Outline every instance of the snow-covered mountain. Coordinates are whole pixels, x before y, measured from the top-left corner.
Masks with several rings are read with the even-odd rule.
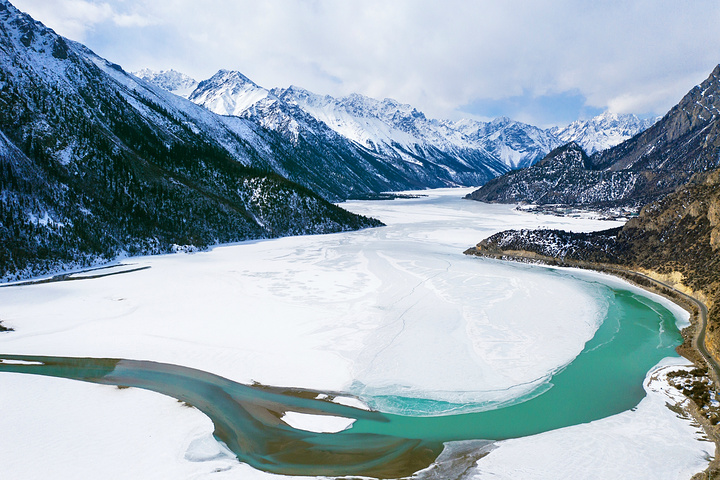
[[[277,174],[292,167],[308,186],[314,179],[303,174],[302,164],[320,165],[318,158],[327,153],[335,167],[340,160],[331,153],[296,147],[251,121],[234,117],[223,117],[128,73],[77,42],[67,40],[12,6],[7,0],[0,0],[0,133],[0,280],[25,277],[107,261],[117,256],[169,252],[179,249],[248,239],[343,231],[375,225],[379,222],[359,217],[332,205],[316,193]],[[341,170],[336,185],[326,181],[319,186],[346,188],[352,183],[364,189],[376,186],[364,184],[361,175],[350,178]]]
[[[640,119],[634,114],[619,114],[606,112],[588,120],[578,120],[565,127],[553,127],[548,131],[564,143],[573,141],[577,143],[585,150],[588,155],[616,146],[652,126],[660,117],[649,119]]]
[[[541,158],[561,142],[539,128],[502,118],[489,123],[467,120],[458,122],[440,121],[428,118],[414,107],[389,99],[379,100],[356,94],[340,98],[319,95],[295,86],[284,89],[276,88],[269,90],[258,85],[239,72],[221,70],[211,78],[202,82],[188,98],[216,113],[251,119],[272,130],[279,132],[289,139],[297,141],[297,135],[321,132],[326,138],[342,138],[355,144],[361,151],[378,159],[395,165],[412,164],[420,166],[428,162],[444,170],[450,181],[457,184],[482,183],[510,169],[527,166]],[[473,170],[480,171],[479,175],[470,175]],[[327,133],[327,129],[335,133],[334,137]]]
[[[296,143],[301,132],[327,137],[331,141],[336,141],[327,129],[348,140],[380,159],[416,163],[426,160],[455,172],[455,167],[446,163],[459,163],[460,170],[479,167],[492,178],[510,169],[520,169],[534,164],[556,147],[574,141],[590,154],[616,145],[649,127],[656,120],[641,120],[634,115],[621,115],[606,113],[589,120],[575,122],[565,127],[556,127],[546,130],[502,117],[487,123],[468,119],[453,121],[430,119],[412,106],[390,99],[378,100],[355,93],[338,99],[327,95],[319,95],[295,86],[267,90],[238,71],[220,70],[212,77],[199,83],[190,94],[187,89],[195,82],[187,76],[174,71],[156,73],[146,69],[135,74],[171,92],[178,93],[220,115],[250,119],[266,128],[280,133],[287,139]],[[471,179],[466,175],[450,175],[450,182],[461,183],[485,182],[484,173]]]
[[[451,131],[437,122],[428,120],[417,110],[390,100],[379,101],[356,95],[339,100],[320,96],[296,87],[268,90],[258,85],[239,72],[221,70],[209,79],[201,82],[189,99],[218,114],[248,119],[276,132],[296,145],[311,144],[319,150],[330,148],[337,150],[345,159],[343,165],[372,172],[392,189],[433,187],[481,184],[509,170],[507,166],[486,151],[467,142],[459,132]],[[326,178],[324,169],[314,168]],[[445,129],[448,133],[438,134]]]
[[[524,168],[533,164],[555,148],[566,142],[559,139],[548,131],[537,127],[512,120],[506,117],[500,117],[490,122],[480,122],[472,120],[463,120],[452,123],[452,127],[464,134],[467,138],[482,146],[513,169]]]
[[[369,149],[381,152],[393,152],[397,146],[410,150],[420,146],[431,146],[443,151],[451,151],[455,149],[477,148],[457,131],[435,120],[427,119],[424,114],[410,105],[400,103],[391,99],[378,100],[357,94],[353,94],[339,99],[318,95],[298,87],[293,86],[287,89],[276,89],[272,91],[289,104],[296,105],[343,136]]]
[[[720,167],[720,64],[704,82],[691,90],[663,117],[647,129],[616,146],[587,156],[574,141],[553,151],[544,159],[527,169],[512,172],[492,180],[468,197],[484,202],[556,204],[590,207],[639,207],[664,197],[690,181],[693,175]],[[619,125],[623,122],[612,115],[604,115],[606,125]]]
[[[200,82],[196,89],[189,95],[189,99],[195,103],[203,106],[216,114],[250,119],[264,127],[282,134],[285,138],[293,142],[298,142],[298,136],[301,131],[327,137],[328,129],[298,108],[282,101],[273,93],[258,85],[238,71],[220,70],[209,79]]]
[[[264,109],[277,102],[277,98],[266,89],[259,86],[238,71],[220,70],[211,78],[201,82],[189,96],[190,100],[220,115],[244,117],[250,117],[257,109]]]
[[[189,76],[171,69],[171,70],[154,71],[146,68],[132,74],[136,76],[176,95],[186,98],[197,88],[198,82]]]
[[[329,96],[321,96],[296,87],[283,90],[272,90],[283,100],[296,105],[340,134],[370,149],[383,153],[391,152],[399,146],[409,150],[431,147],[452,155],[462,156],[463,151],[475,151],[495,160],[509,169],[522,168],[542,158],[553,148],[559,145],[558,141],[541,129],[505,118],[499,119],[489,123],[470,120],[455,122],[430,119],[411,105],[401,103],[391,99],[377,100],[358,94],[354,94],[337,99]]]

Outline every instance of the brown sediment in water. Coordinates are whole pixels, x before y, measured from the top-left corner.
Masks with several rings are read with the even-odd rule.
[[[12,363],[0,363],[0,371],[54,376],[101,384],[147,389],[168,395],[199,409],[213,421],[216,438],[224,442],[240,461],[258,469],[277,474],[312,476],[355,476],[381,478],[396,478],[407,477],[430,466],[443,450],[443,443],[388,435],[345,431],[337,433],[318,433],[295,429],[280,419],[288,411],[319,415],[329,415],[380,422],[389,421],[382,413],[360,409],[317,398],[327,392],[239,384],[219,376],[190,368],[153,362],[111,359],[2,355],[0,358],[17,361]]]

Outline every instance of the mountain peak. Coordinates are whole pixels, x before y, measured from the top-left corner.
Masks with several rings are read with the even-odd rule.
[[[562,164],[569,168],[587,169],[590,167],[589,158],[581,146],[575,140],[554,149],[543,159],[536,164],[540,167],[546,166],[552,164],[556,165],[561,163]]]
[[[578,120],[565,127],[557,127],[550,129],[550,132],[564,142],[575,140],[589,155],[615,146],[619,144],[650,127],[658,119],[648,119],[642,120],[632,114],[620,114],[610,111],[606,111],[588,120]]]
[[[209,79],[201,81],[189,97],[191,101],[204,106],[211,111],[220,115],[239,116],[246,116],[246,112],[255,107],[259,102],[276,101],[277,97],[264,88],[260,86],[238,71],[221,69]]]
[[[246,76],[240,72],[235,70],[219,69],[210,79],[202,81],[201,84],[208,82],[216,82],[214,83],[223,82],[227,83],[230,82],[234,82],[240,84],[249,84],[256,87],[260,87],[256,83],[251,80]]]
[[[189,76],[177,71],[173,69],[156,71],[147,68],[131,73],[139,78],[170,92],[182,97],[187,98],[198,85],[197,81]]]
[[[505,116],[501,116],[493,119],[490,123],[494,125],[506,125],[512,122],[513,121],[509,118]]]
[[[720,64],[718,64],[714,69],[710,75],[716,78],[720,78]]]

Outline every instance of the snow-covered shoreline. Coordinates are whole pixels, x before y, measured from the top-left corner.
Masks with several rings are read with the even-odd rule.
[[[348,202],[345,207],[378,217],[391,227],[344,234],[288,238],[218,247],[209,252],[140,258],[132,260],[151,269],[90,280],[0,289],[0,317],[17,331],[0,335],[0,351],[6,353],[146,359],[191,366],[242,382],[312,388],[327,391],[347,391],[353,382],[391,391],[401,382],[427,395],[469,395],[474,402],[492,390],[534,378],[571,360],[593,333],[603,309],[589,284],[566,275],[548,277],[543,269],[484,262],[462,256],[463,249],[502,228],[548,226],[580,229],[609,228],[608,222],[528,215],[506,207],[458,200],[466,191],[424,191],[429,197],[379,202]],[[155,404],[159,417],[177,419],[178,426],[144,441],[130,438],[145,431],[153,421],[140,413],[136,420],[114,415],[94,426],[89,418],[104,407],[89,405],[89,391],[99,392],[94,401],[115,407],[118,389],[9,374],[0,377],[0,407],[5,412],[0,427],[4,433],[0,451],[0,463],[13,456],[12,471],[25,478],[41,478],[40,471],[52,471],[53,454],[31,466],[26,446],[37,442],[33,426],[48,429],[48,437],[65,437],[69,445],[86,445],[85,434],[103,436],[103,430],[117,428],[137,460],[126,468],[114,463],[123,447],[117,441],[88,447],[88,464],[102,472],[110,462],[122,478],[207,476],[212,469],[227,469],[226,478],[246,478],[248,468],[215,452],[198,463],[186,460],[188,445],[212,431],[205,420],[189,419],[177,402],[139,394],[135,409]],[[665,425],[647,433],[642,454],[655,459],[661,471],[668,454],[661,447],[668,424],[684,447],[677,452],[686,464],[699,465],[710,447],[702,446],[687,421],[662,417]],[[484,459],[501,458],[523,445],[533,448],[536,436],[504,443]],[[64,397],[63,412],[48,419],[35,411],[51,409],[54,399]],[[175,453],[172,465],[157,465],[152,449]],[[76,466],[65,461],[56,478],[78,478]],[[643,425],[659,412],[630,416],[621,421]],[[613,460],[615,465],[633,460],[628,451]],[[605,420],[589,424],[603,432]],[[656,478],[681,478],[660,473]],[[160,437],[162,446],[149,446]],[[57,448],[43,441],[42,448]],[[432,321],[442,317],[441,327]]]

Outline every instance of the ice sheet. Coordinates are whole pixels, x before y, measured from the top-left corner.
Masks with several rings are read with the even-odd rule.
[[[514,211],[511,206],[488,205],[460,199],[466,190],[427,191],[427,197],[380,202],[351,202],[344,207],[378,217],[391,226],[351,233],[250,242],[216,248],[208,252],[147,257],[141,262],[150,269],[89,280],[0,289],[1,317],[16,326],[16,333],[0,337],[0,347],[6,353],[40,353],[48,355],[145,359],[190,366],[242,381],[370,394],[396,394],[454,402],[486,402],[516,396],[519,383],[528,390],[577,355],[592,334],[605,308],[601,296],[588,284],[558,275],[551,277],[536,269],[466,257],[461,252],[487,235],[506,227],[565,226],[575,229],[609,228],[606,222],[546,217]]]
[[[315,415],[289,411],[283,415],[282,420],[287,424],[297,429],[320,433],[336,433],[347,429],[351,427],[355,420],[350,418],[324,415]]]

